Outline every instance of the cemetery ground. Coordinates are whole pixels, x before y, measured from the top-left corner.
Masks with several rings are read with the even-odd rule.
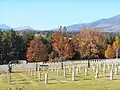
[[[83,68],[78,72],[76,73],[75,71],[75,78],[74,82],[72,79],[72,75],[71,70],[70,72],[68,67],[65,72],[64,74],[64,70],[60,69],[59,70],[59,74],[58,76],[58,71],[54,70],[48,70],[47,72],[48,74],[48,81],[46,85],[45,83],[44,77],[46,72],[46,71],[42,71],[40,75],[40,72],[38,71],[35,76],[34,71],[32,76],[29,74],[28,76],[28,72],[25,71],[25,72],[15,69],[11,74],[11,84],[9,87],[8,82],[8,78],[7,74],[1,74],[0,77],[0,90],[5,90],[9,88],[10,86],[12,89],[13,90],[120,90],[120,73],[119,71],[117,75],[114,75],[113,80],[110,80],[110,73],[107,69],[107,67],[106,66],[106,71],[103,75],[103,69],[100,69],[99,72],[98,78],[95,78],[95,74],[97,74],[90,68],[88,68],[87,73],[85,76],[85,72]]]

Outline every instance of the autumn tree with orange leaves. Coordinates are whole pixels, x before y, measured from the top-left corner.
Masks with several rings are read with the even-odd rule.
[[[102,57],[103,59],[104,55],[104,52],[107,44],[106,43],[106,38],[104,34],[97,29],[95,29],[85,28],[84,30],[79,33],[81,34],[78,34],[72,38],[76,39],[76,44],[75,42],[76,46],[75,44],[75,50],[78,50],[80,54],[81,58],[87,59],[101,58]],[[90,63],[88,59],[88,66],[89,67],[90,67]]]
[[[104,51],[106,47],[107,43],[106,45],[106,38],[104,34],[104,33],[101,32],[97,29],[93,29],[87,28],[83,30],[83,32],[82,30],[78,36],[77,34],[77,38],[76,36],[77,40],[78,44],[79,42],[79,51],[82,58],[89,58],[87,59],[97,58],[104,57]]]
[[[45,44],[41,41],[40,37],[34,37],[34,39],[30,41],[29,46],[28,44],[29,47],[27,49],[27,60],[31,62],[45,61],[47,56],[47,48]]]
[[[59,31],[55,32],[54,34],[52,43],[53,49],[55,52],[56,54],[57,52],[60,62],[61,60],[61,66],[63,70],[63,61],[68,59],[71,58],[72,58],[73,54],[73,48],[72,44],[70,40],[66,35],[66,33],[64,29],[65,29],[65,27],[61,28],[63,27],[60,27]]]

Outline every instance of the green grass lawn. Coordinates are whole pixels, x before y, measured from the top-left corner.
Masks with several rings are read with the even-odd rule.
[[[103,74],[101,71],[100,74],[99,78],[95,79],[94,76],[95,78],[95,73],[93,73],[90,69],[88,73],[88,76],[84,76],[84,72],[82,71],[77,75],[76,76],[76,81],[72,81],[71,79],[71,75],[68,71],[67,74],[66,78],[63,77],[63,75],[62,71],[60,71],[59,76],[58,78],[57,75],[55,71],[53,72],[49,71],[49,77],[48,84],[45,85],[44,82],[44,71],[42,74],[42,79],[40,82],[39,77],[34,78],[36,77],[27,76],[27,74],[22,73],[18,72],[14,73],[11,74],[12,78],[12,83],[11,81],[12,85],[11,83],[12,90],[120,90],[120,74],[113,76],[116,78],[113,80],[109,80],[109,73],[106,73],[106,75],[103,75]],[[1,74],[0,77],[0,90],[6,90],[8,87],[7,75],[3,74]],[[21,89],[16,89],[19,88]]]

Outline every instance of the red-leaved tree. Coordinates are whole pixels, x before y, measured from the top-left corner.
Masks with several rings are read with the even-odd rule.
[[[45,44],[41,41],[40,37],[34,37],[34,39],[30,41],[29,45],[28,46],[30,47],[27,47],[27,60],[31,62],[45,61],[48,53],[47,52],[47,48]]]
[[[57,53],[59,58],[61,62],[62,70],[63,68],[63,60],[66,60],[72,58],[73,54],[73,48],[72,44],[70,40],[65,34],[64,32],[58,31],[54,33],[53,39],[52,43],[53,49],[55,52],[56,53]]]

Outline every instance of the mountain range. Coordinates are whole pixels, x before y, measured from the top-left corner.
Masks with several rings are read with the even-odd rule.
[[[75,24],[68,26],[67,25],[67,30],[71,32],[74,32],[83,30],[85,28],[97,28],[101,30],[103,32],[120,32],[120,14],[109,18],[102,19],[92,22],[89,23]],[[29,26],[24,26],[16,28],[12,28],[8,26],[5,24],[0,24],[0,29],[6,30],[10,29],[19,30],[35,30]]]
[[[85,28],[97,28],[101,30],[103,32],[120,32],[120,14],[109,18],[103,19],[98,20],[93,22],[80,24],[76,24],[68,26],[67,27],[68,31],[79,31]]]
[[[32,27],[28,26],[21,26],[23,27],[14,28],[14,30],[34,30]]]
[[[5,24],[0,24],[0,29],[4,30],[13,29]]]
[[[17,31],[24,30],[34,30],[32,27],[28,26],[23,26],[15,28],[12,28],[8,26],[5,24],[0,24],[0,29],[5,30],[5,31],[8,30],[12,29]]]

